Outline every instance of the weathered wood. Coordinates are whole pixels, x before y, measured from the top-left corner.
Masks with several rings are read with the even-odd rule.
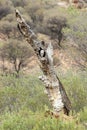
[[[31,29],[30,27],[25,21],[18,10],[16,10],[16,16],[18,24],[18,28],[19,30],[27,41],[32,47],[34,49],[36,56],[37,54],[38,59],[40,62],[40,67],[42,70],[44,75],[39,77],[40,81],[41,79],[44,84],[46,89],[46,94],[48,95],[49,99],[50,100],[53,107],[53,112],[56,114],[60,114],[61,110],[62,111],[66,114],[68,115],[69,112],[71,108],[71,104],[69,99],[66,93],[64,88],[59,79],[54,70],[53,63],[53,48],[50,42],[50,44],[49,44],[47,48],[46,47],[45,42],[43,41],[39,41],[34,33]]]

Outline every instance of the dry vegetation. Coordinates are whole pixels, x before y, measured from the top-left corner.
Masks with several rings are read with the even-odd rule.
[[[87,79],[86,80],[87,74],[87,18],[86,20],[87,15],[87,11],[77,9],[71,6],[66,8],[62,8],[58,6],[58,0],[16,0],[0,0],[0,115],[0,130],[47,130],[75,130],[73,129],[80,130],[86,130],[87,128]],[[19,9],[23,15],[27,22],[35,32],[40,40],[45,40],[48,46],[49,41],[53,41],[52,42],[54,49],[54,63],[56,71],[64,85],[69,96],[72,102],[73,112],[76,117],[72,122],[66,122],[61,119],[57,120],[44,117],[44,111],[48,110],[48,106],[50,109],[50,104],[48,103],[47,98],[43,93],[43,86],[39,80],[36,79],[41,72],[36,61],[37,60],[31,48],[23,39],[17,28],[15,16],[15,8]],[[76,123],[78,119],[78,125]]]

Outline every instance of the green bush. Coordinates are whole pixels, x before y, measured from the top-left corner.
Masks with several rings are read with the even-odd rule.
[[[77,45],[82,52],[86,53],[87,56],[87,46],[86,41],[87,41],[86,37],[87,31],[87,19],[85,19],[85,18],[87,14],[87,12],[83,11],[80,11],[74,8],[70,7],[69,9],[68,7],[67,13],[68,11],[69,15],[67,15],[68,25],[69,23],[69,28],[66,28],[65,31],[65,35],[66,35],[72,39],[73,39],[74,43],[77,44]],[[84,18],[84,23],[83,21]]]
[[[34,118],[29,117],[29,115],[26,117],[24,116],[20,113],[13,113],[9,114],[11,113],[6,113],[4,116],[2,127],[1,125],[0,128],[2,130],[29,130],[30,129],[31,130],[34,124],[35,123]]]
[[[82,122],[86,122],[87,124],[87,107],[84,107],[84,109],[80,111],[80,116],[79,114],[80,118],[81,123]]]
[[[10,71],[14,73],[15,71],[15,74],[19,75],[20,71],[25,67],[27,66],[29,62],[29,58],[31,57],[33,53],[32,49],[28,46],[26,45],[28,44],[24,44],[24,45],[20,42],[22,41],[18,41],[13,39],[9,41],[9,44],[4,44],[1,50],[0,57],[2,60],[3,61],[7,60],[9,63],[12,63],[13,67],[12,71],[11,69]],[[4,63],[2,64],[5,66]],[[5,67],[9,68],[8,66]],[[5,71],[4,68],[3,70]]]
[[[32,76],[30,73],[30,76],[26,75],[24,75],[19,78],[18,79],[13,76],[10,75],[6,76],[0,76],[0,86],[1,84],[0,93],[0,130],[47,130],[73,130],[86,130],[84,126],[82,125],[86,122],[87,118],[87,109],[86,104],[87,100],[86,93],[86,81],[87,83],[86,76],[86,72],[77,74],[74,74],[70,72],[66,72],[68,73],[59,76],[63,83],[66,89],[72,103],[73,109],[73,110],[77,111],[81,110],[80,111],[77,115],[75,111],[75,114],[76,118],[72,120],[68,121],[64,120],[60,117],[60,119],[51,118],[49,115],[49,117],[45,117],[44,114],[44,112],[47,106],[50,108],[50,105],[48,99],[44,93],[43,94],[44,87],[42,83],[38,80],[37,76]],[[78,124],[76,123],[78,120]],[[85,105],[85,109],[84,107]]]
[[[8,76],[0,76],[1,83],[2,85],[2,89],[0,89],[0,106],[1,112],[6,110],[7,109],[12,112],[13,111],[18,111],[22,108],[28,108],[30,110],[35,111],[44,109],[44,105],[47,104],[48,106],[48,100],[45,94],[44,93],[43,87],[44,88],[40,81],[36,77],[28,76],[27,77],[23,76],[19,78],[18,79],[11,75],[6,75]]]
[[[52,118],[48,117],[44,117],[44,114],[40,112],[32,113],[32,112],[28,110],[24,110],[22,111],[21,111],[18,113],[13,112],[13,113],[6,112],[5,114],[1,116],[0,121],[1,121],[0,130],[66,130],[64,129],[69,130],[86,130],[82,124],[81,125],[79,121],[77,125],[76,122],[75,118],[74,120],[67,121],[61,118],[59,119]]]
[[[86,76],[87,78],[87,72],[83,72],[85,71],[77,73],[76,74],[70,71],[68,72],[67,73],[62,75],[62,77],[60,76],[61,79],[63,84],[64,84],[64,86],[66,89],[68,95],[71,101],[72,105],[72,109],[76,111],[78,111],[82,109],[86,106],[87,106],[87,87],[86,85],[87,81]]]

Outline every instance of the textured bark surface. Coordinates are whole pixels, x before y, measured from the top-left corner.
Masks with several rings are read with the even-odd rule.
[[[68,115],[69,112],[71,108],[71,104],[69,99],[66,93],[64,88],[59,79],[54,70],[53,63],[53,48],[50,42],[48,46],[47,49],[44,41],[39,41],[34,33],[31,29],[30,27],[25,21],[18,10],[16,10],[16,16],[18,24],[18,28],[19,30],[27,41],[32,47],[34,50],[37,56],[39,61],[40,61],[40,67],[42,70],[44,75],[39,77],[40,81],[41,79],[44,84],[46,89],[46,91],[45,91],[48,96],[49,99],[53,107],[53,113],[58,114],[60,114],[61,111],[66,114]]]

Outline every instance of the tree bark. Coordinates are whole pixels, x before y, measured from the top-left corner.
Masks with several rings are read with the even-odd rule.
[[[30,45],[31,45],[35,52],[37,56],[39,61],[40,61],[40,67],[42,70],[44,75],[39,77],[40,81],[41,79],[45,85],[46,90],[46,94],[48,95],[49,100],[50,100],[53,107],[53,113],[56,114],[60,114],[62,112],[66,114],[67,115],[68,115],[71,108],[71,104],[69,99],[64,88],[59,79],[54,70],[53,61],[53,56],[52,58],[53,52],[53,48],[50,42],[48,46],[47,49],[44,41],[39,41],[34,33],[31,29],[30,27],[25,21],[18,10],[16,10],[16,16],[18,24],[18,28],[19,30]]]

